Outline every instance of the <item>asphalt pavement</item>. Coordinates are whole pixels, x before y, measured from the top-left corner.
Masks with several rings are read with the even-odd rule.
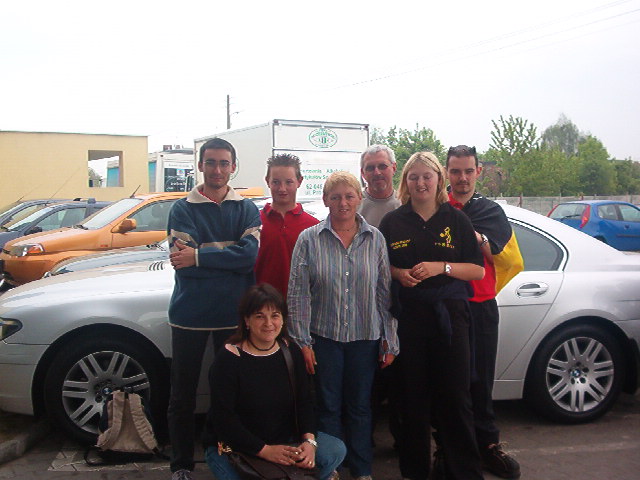
[[[578,425],[563,425],[550,422],[535,415],[520,401],[496,402],[496,411],[502,439],[509,444],[505,447],[521,464],[523,480],[640,480],[640,393],[633,395],[622,395],[610,413],[595,422]],[[13,418],[16,423],[22,422],[22,431],[16,431],[13,439],[0,442],[0,453],[6,444],[19,438],[20,449],[31,443],[31,449],[0,465],[0,479],[36,480],[41,479],[51,480],[77,478],[103,480],[115,480],[130,479],[167,480],[171,477],[167,462],[162,460],[121,466],[89,467],[83,461],[83,447],[71,441],[55,429],[48,431],[46,423]],[[384,417],[375,432],[374,480],[400,480],[401,476],[397,466],[397,458]],[[213,478],[204,464],[199,463],[193,478],[200,480]],[[0,415],[0,425],[5,425],[6,415]],[[485,480],[497,480],[495,476],[485,474]],[[202,452],[198,445],[196,457],[202,459]],[[0,441],[3,434],[4,428],[0,428]],[[349,476],[344,474],[343,479],[348,480]]]

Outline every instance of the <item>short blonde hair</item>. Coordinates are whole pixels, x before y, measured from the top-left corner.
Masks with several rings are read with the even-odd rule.
[[[407,179],[408,171],[418,163],[422,164],[438,173],[438,180],[435,200],[438,207],[448,201],[448,195],[445,188],[445,172],[443,167],[436,156],[431,152],[417,152],[410,157],[405,164],[402,170],[401,177],[401,181],[398,192],[398,196],[402,204],[408,203],[410,197],[407,185]]]
[[[323,187],[323,199],[327,197],[332,190],[339,184],[345,184],[353,188],[361,199],[362,197],[362,188],[360,183],[358,179],[352,174],[346,171],[337,171],[330,174],[326,180]]]

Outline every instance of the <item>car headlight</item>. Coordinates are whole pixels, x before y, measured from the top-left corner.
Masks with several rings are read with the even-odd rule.
[[[44,247],[40,244],[26,244],[22,245],[16,245],[11,247],[9,254],[16,257],[21,257],[32,254],[44,253]]]
[[[5,339],[19,331],[22,327],[22,323],[20,321],[11,319],[0,318],[0,341]]]

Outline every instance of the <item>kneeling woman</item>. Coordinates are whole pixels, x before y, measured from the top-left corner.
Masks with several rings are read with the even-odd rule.
[[[316,436],[311,394],[303,357],[298,346],[289,340],[286,325],[288,311],[286,303],[278,291],[267,283],[251,287],[240,302],[240,315],[238,329],[216,356],[209,375],[211,390],[211,407],[207,416],[204,439],[206,461],[217,480],[241,480],[226,456],[218,452],[218,442],[223,442],[233,450],[252,455],[283,465],[297,465],[303,468],[317,468],[320,480],[328,479],[347,453],[341,440],[319,432]],[[287,344],[292,356],[296,384],[295,399],[292,389],[285,359],[279,340]]]

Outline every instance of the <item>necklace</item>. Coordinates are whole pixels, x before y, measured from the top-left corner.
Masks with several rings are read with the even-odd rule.
[[[269,350],[273,349],[277,342],[277,338],[270,347],[266,348],[260,348],[254,344],[250,338],[250,336],[247,340],[250,345],[257,350],[263,352],[269,351]]]
[[[356,226],[356,224],[354,224],[354,225],[347,229],[338,229],[334,228],[335,231],[338,232],[348,232],[353,230]]]

